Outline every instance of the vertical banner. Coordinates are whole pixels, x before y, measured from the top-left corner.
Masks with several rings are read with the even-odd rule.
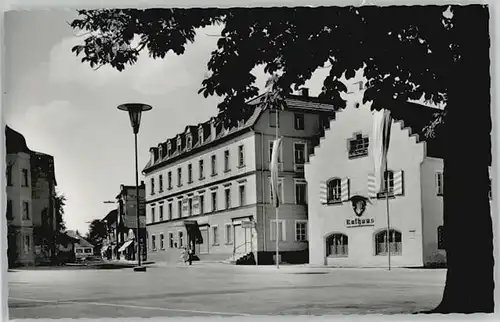
[[[381,191],[384,178],[385,169],[387,162],[387,155],[389,147],[391,126],[392,124],[392,117],[390,111],[382,108],[380,111],[373,111],[373,129],[371,141],[372,153],[374,164],[375,186],[377,191]]]
[[[279,190],[279,156],[282,140],[282,138],[278,138],[278,139],[274,141],[272,152],[271,162],[270,166],[271,174],[271,187],[273,195],[273,203],[276,208],[279,207],[280,199],[281,196]]]

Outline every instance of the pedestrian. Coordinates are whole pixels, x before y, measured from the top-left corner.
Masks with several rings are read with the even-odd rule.
[[[188,252],[188,261],[190,266],[192,265],[193,255],[193,251],[192,247],[189,247]]]
[[[187,268],[187,264],[189,255],[188,249],[187,251],[186,247],[182,247],[181,257],[180,258],[181,260]]]

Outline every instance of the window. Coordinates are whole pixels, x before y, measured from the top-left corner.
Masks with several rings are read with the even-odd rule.
[[[159,177],[159,192],[162,192],[163,190],[163,175],[160,174]]]
[[[85,248],[84,251],[86,254],[91,254],[92,253],[92,249],[90,248]]]
[[[211,168],[212,176],[213,176],[217,175],[217,171],[216,167],[217,169],[216,159],[216,155],[212,155],[211,158]]]
[[[24,187],[28,187],[29,186],[28,177],[28,169],[22,169],[23,182],[22,186]]]
[[[77,250],[76,248],[76,253],[80,253],[79,254],[83,253],[83,249],[79,248]]]
[[[23,204],[23,211],[22,220],[30,220],[29,205],[30,204],[26,201],[23,201],[22,206]]]
[[[327,186],[327,203],[337,203],[341,202],[341,179],[337,178],[328,181]]]
[[[238,148],[238,165],[239,167],[243,167],[245,166],[244,153],[244,145],[240,145]]]
[[[295,224],[295,240],[298,241],[302,242],[307,240],[307,221],[296,221]]]
[[[154,206],[152,207],[151,208],[151,222],[154,223],[156,218],[155,217],[155,210]]]
[[[272,155],[274,140],[270,140],[269,143],[269,162],[273,161],[272,160]],[[280,147],[280,149],[278,157],[278,162],[282,162],[282,153],[283,141],[282,144]]]
[[[159,204],[159,221],[163,221],[164,217],[164,207],[162,203],[160,206]]]
[[[224,189],[225,195],[225,209],[227,209],[231,208],[231,194],[230,187],[228,187]]]
[[[444,179],[443,172],[436,172],[436,192],[437,196],[443,196],[444,190]]]
[[[295,200],[296,204],[301,205],[306,205],[307,203],[307,199],[306,195],[307,187],[305,180],[298,180],[296,181],[295,182]]]
[[[24,238],[24,250],[25,254],[26,254],[30,253],[31,249],[31,240],[29,235],[25,235]]]
[[[219,245],[218,226],[212,226],[212,245]]]
[[[182,168],[178,168],[177,171],[177,185],[178,187],[182,186]]]
[[[240,184],[239,187],[239,200],[240,206],[244,206],[246,203],[246,195],[245,186],[244,184]]]
[[[233,242],[233,228],[232,224],[226,224],[225,227],[225,244],[232,244]]]
[[[279,220],[278,223],[279,236],[279,241],[286,241],[285,220]],[[277,240],[276,239],[276,220],[271,220],[270,240],[273,241]]]
[[[174,248],[174,238],[173,233],[169,232],[171,233],[168,233],[169,237],[169,248]]]
[[[305,156],[306,150],[306,145],[303,143],[294,143],[294,164],[298,165],[302,165],[305,163],[306,159],[306,154]]]
[[[154,178],[151,178],[150,181],[151,195],[154,195],[155,193],[155,183]]]
[[[217,210],[217,193],[216,191],[212,191],[211,193],[212,205],[212,212],[218,211]]]
[[[388,191],[389,196],[393,196],[394,194],[394,172],[392,171],[387,171],[385,172],[384,173],[384,180],[382,183],[382,191],[383,192],[379,193],[379,197],[381,197],[385,196]]]
[[[178,218],[181,218],[182,216],[182,201],[180,198],[178,201]]]
[[[192,148],[192,139],[191,135],[188,135],[187,138],[187,148],[188,150]]]
[[[178,137],[177,142],[177,149],[179,153],[181,150],[181,139],[182,138]]]
[[[204,194],[200,194],[199,196],[199,200],[200,214],[204,214]]]
[[[230,155],[229,150],[225,150],[224,153],[224,171],[226,172],[230,171]]]
[[[172,202],[169,202],[168,205],[168,219],[171,220],[172,220],[173,216],[173,207]]]
[[[349,139],[348,144],[349,150],[348,154],[349,158],[353,158],[367,156],[368,154],[369,141],[369,137],[368,136],[364,136],[361,134],[355,134],[354,138]]]
[[[343,234],[333,234],[326,239],[326,248],[327,256],[330,257],[347,257],[348,255],[348,236]]]
[[[171,149],[172,151],[172,147],[171,144],[172,146],[170,139],[167,143],[167,155],[169,155],[172,153]]]
[[[192,164],[188,164],[188,183],[192,183],[193,182],[192,177]]]
[[[275,127],[279,127],[279,112],[277,116],[277,114],[276,111],[270,111],[269,114],[270,112],[269,126],[275,128]]]
[[[400,232],[395,230],[389,230],[389,247],[391,255],[402,255],[402,236]],[[383,230],[375,235],[375,243],[376,247],[375,252],[376,255],[387,255],[387,230]]]
[[[281,178],[279,178],[278,185],[278,189],[280,193],[279,199],[280,204],[283,204],[283,179]],[[269,183],[270,199],[270,203],[273,203],[273,197],[274,199],[273,193],[271,181],[271,178],[269,178]]]
[[[444,244],[443,226],[442,225],[437,227],[437,244],[438,244],[437,248],[441,250],[444,249],[445,249]]]
[[[167,176],[168,184],[168,188],[169,190],[172,189],[172,173],[173,172],[169,171]]]
[[[14,219],[13,216],[13,204],[12,200],[8,200],[7,206],[7,210],[6,214],[7,220],[11,220]]]
[[[188,200],[188,210],[189,216],[192,216],[193,214],[193,200],[194,199],[190,198]]]
[[[164,244],[164,234],[162,234],[164,233],[160,234],[160,249],[163,250],[165,249]]]
[[[294,116],[294,126],[295,130],[304,130],[304,114],[295,113]]]
[[[203,160],[199,160],[199,180],[203,180],[205,178],[204,175],[204,162]]]
[[[151,247],[154,252],[156,249],[156,237],[157,236],[153,235],[151,237]]]
[[[178,234],[179,243],[179,247],[183,247],[184,243],[184,235],[182,231],[179,231]]]
[[[7,184],[8,186],[12,186],[13,185],[12,180],[12,167],[13,167],[12,165],[8,165],[7,168]]]

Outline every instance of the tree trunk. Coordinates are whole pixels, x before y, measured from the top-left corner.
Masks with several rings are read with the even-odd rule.
[[[441,304],[432,312],[437,313],[491,313],[494,309],[494,275],[493,236],[489,194],[489,172],[488,168],[491,163],[491,136],[489,54],[488,11],[478,6],[471,10],[454,9],[454,17],[456,21],[453,32],[460,45],[461,58],[454,69],[450,73],[448,112],[445,122],[445,142],[444,185],[445,189],[444,204],[444,240],[447,257],[447,266],[446,284]]]

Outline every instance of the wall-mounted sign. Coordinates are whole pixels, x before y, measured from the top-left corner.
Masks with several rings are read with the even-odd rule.
[[[373,218],[365,218],[363,219],[359,218],[355,218],[353,219],[346,219],[346,227],[348,228],[357,227],[370,226],[374,226],[375,222],[375,219]]]

